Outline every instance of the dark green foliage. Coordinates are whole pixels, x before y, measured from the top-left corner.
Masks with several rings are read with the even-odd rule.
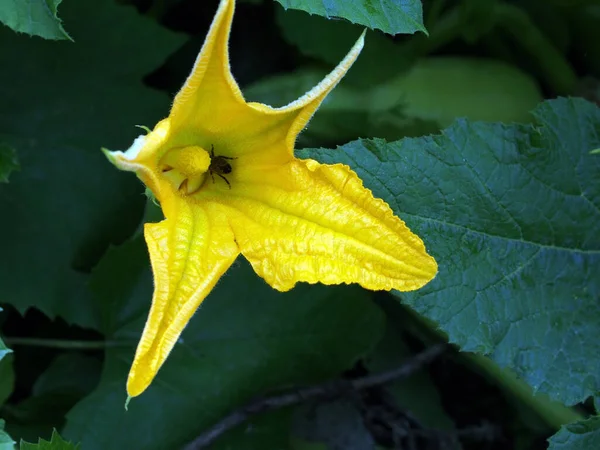
[[[222,279],[193,318],[152,386],[124,410],[126,377],[151,301],[153,288],[147,251],[141,234],[142,222],[163,220],[159,209],[144,197],[144,186],[131,174],[119,172],[106,161],[99,148],[125,149],[141,131],[135,125],[150,126],[168,114],[170,101],[190,70],[219,0],[0,0],[0,59],[0,305],[0,450],[29,449],[179,449],[252,399],[277,396],[328,381],[361,378],[401,366],[422,349],[446,339],[454,343],[438,360],[407,378],[323,402],[309,399],[298,406],[268,410],[223,433],[210,448],[221,450],[297,450],[423,448],[439,449],[594,450],[600,448],[597,407],[600,396],[600,157],[599,6],[593,1],[409,0],[239,0],[231,39],[231,66],[248,99],[281,106],[303,94],[336,65],[367,26],[366,45],[358,61],[318,111],[297,143],[300,156],[349,165],[424,241],[441,268],[435,281],[414,293],[370,293],[354,286],[300,285],[284,295],[271,289],[241,258]]]

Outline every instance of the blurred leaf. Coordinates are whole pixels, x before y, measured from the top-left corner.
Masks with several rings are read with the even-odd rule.
[[[507,2],[499,2],[494,11],[497,20],[498,28],[516,47],[517,52],[521,54],[520,66],[532,71],[555,95],[569,95],[573,93],[578,81],[577,74],[564,54],[560,52],[546,34],[539,29],[534,20],[527,12],[518,6]],[[561,17],[557,18],[562,21]]]
[[[14,445],[17,443],[4,431],[5,421],[1,419],[0,419],[0,450],[14,450]]]
[[[17,32],[24,33],[33,36],[38,36],[53,40],[72,39],[64,29],[60,20],[57,15],[57,9],[62,0],[0,0],[0,21]]]
[[[558,51],[564,54],[569,50],[571,38],[571,31],[568,25],[568,14],[565,14],[564,9],[552,4],[554,2],[541,2],[538,0],[520,0],[518,3],[519,8],[523,9],[532,19],[535,24]]]
[[[81,354],[81,353],[70,352],[61,354],[55,358],[47,369],[42,373],[33,386],[32,393],[35,396],[59,392],[72,397],[82,397],[86,395],[94,389],[99,381],[101,368],[101,363],[98,359]]]
[[[363,450],[375,450],[375,443],[370,433],[364,424],[362,416],[354,404],[348,400],[338,400],[332,402],[303,405],[297,409],[295,416],[294,433],[297,438],[301,438],[300,442],[312,445],[322,443],[326,449]],[[294,449],[298,450],[304,448],[298,444]]]
[[[505,121],[530,121],[529,111],[542,100],[540,91],[533,79],[517,69],[500,62],[491,60],[450,57],[437,57],[420,60],[406,75],[398,77],[374,89],[371,100],[373,109],[389,110],[404,104],[404,112],[407,116],[429,121],[436,121],[443,127],[447,127],[458,117],[465,117],[474,120]]]
[[[240,261],[225,275],[188,326],[154,383],[143,395],[132,400],[128,412],[124,410],[126,377],[150,304],[152,284],[144,242],[139,238],[109,252],[94,273],[92,287],[104,312],[102,329],[110,340],[126,346],[108,348],[100,386],[69,413],[65,433],[71,439],[82,442],[86,450],[113,448],[143,448],[147,450],[177,448],[191,440],[231,410],[254,397],[285,386],[314,383],[337,376],[370,350],[381,336],[383,321],[382,313],[370,300],[370,294],[356,287],[332,287],[301,285],[285,294],[275,291],[256,276],[247,263]]]
[[[329,18],[342,18],[354,23],[366,26],[372,29],[378,29],[393,35],[401,33],[413,33],[420,31],[427,33],[423,24],[421,0],[332,0],[325,2],[321,0],[276,0],[286,9],[290,8],[302,10],[311,14],[315,14]]]
[[[93,390],[99,382],[101,369],[101,362],[96,358],[73,352],[59,354],[36,380],[31,390],[31,395],[15,405],[11,404],[5,408],[5,416],[9,421],[8,429],[15,439],[30,440],[36,440],[40,437],[50,437],[53,429],[61,429],[66,421],[65,417],[68,411],[79,401]]]
[[[100,378],[101,362],[96,358],[85,356],[79,353],[70,352],[59,354],[36,380],[31,390],[31,396],[27,397],[18,403],[6,405],[5,411],[5,418],[9,421],[8,429],[13,437],[18,440],[36,440],[40,437],[50,437],[53,429],[61,429],[65,422],[65,415],[73,406],[96,387]],[[21,386],[24,380],[19,379]]]
[[[23,400],[15,405],[11,403],[5,405],[3,412],[5,417],[8,421],[7,429],[14,438],[18,440],[34,441],[41,437],[43,438],[50,437],[53,430],[62,428],[65,422],[65,417],[67,413],[81,397],[67,392],[59,392],[55,391],[27,397]]]
[[[535,125],[511,125],[458,121],[441,135],[388,143],[382,140],[362,140],[350,143],[337,150],[300,151],[327,163],[340,162],[350,165],[373,191],[390,205],[424,241],[440,266],[436,279],[418,292],[402,294],[403,300],[425,316],[434,320],[463,350],[487,354],[500,365],[511,367],[537,391],[546,392],[553,398],[569,405],[582,401],[600,390],[600,343],[597,338],[600,321],[600,232],[600,159],[588,152],[600,145],[600,108],[581,99],[558,99],[540,104],[534,111]]]
[[[89,327],[97,327],[96,319],[87,299],[85,271],[95,264],[110,242],[123,242],[140,222],[144,201],[142,185],[135,178],[115,170],[105,159],[100,150],[103,145],[112,148],[127,147],[139,132],[133,125],[155,122],[165,111],[169,101],[167,97],[142,85],[142,77],[157,66],[181,42],[180,38],[138,14],[133,8],[120,6],[109,0],[67,2],[61,12],[77,42],[48,42],[17,35],[6,29],[0,30],[2,69],[0,73],[0,136],[18,151],[22,170],[12,175],[10,185],[0,185],[0,204],[3,212],[0,231],[3,256],[0,262],[0,298],[16,306],[21,313],[33,305],[51,317],[61,316],[69,322]]]
[[[464,58],[430,58],[421,60],[407,72],[385,83],[377,84],[369,89],[355,88],[346,84],[339,85],[327,98],[300,138],[300,145],[313,141],[329,143],[349,140],[365,136],[378,136],[390,140],[436,132],[441,128],[450,125],[456,117],[466,117],[473,120],[514,121],[530,121],[529,112],[542,98],[538,88],[532,79],[517,69],[499,62]],[[244,89],[245,95],[251,100],[279,106],[299,97],[323,78],[326,72],[317,70],[306,70],[262,80]]]
[[[14,149],[4,144],[0,143],[0,183],[7,183],[10,173],[20,168]]]
[[[549,450],[597,450],[600,446],[600,417],[596,416],[586,420],[562,426],[560,431],[549,439]]]
[[[276,11],[276,19],[283,35],[287,42],[297,47],[302,54],[324,61],[332,68],[341,61],[362,31],[360,27],[344,21],[332,21],[316,15],[310,15],[304,12],[291,10],[287,11],[278,7]],[[408,69],[414,61],[412,53],[406,48],[395,43],[390,37],[378,32],[367,32],[364,48],[341,85],[346,87],[349,83],[360,86],[369,87],[395,76]],[[310,29],[310,33],[305,32]],[[377,70],[372,69],[377,66]]]
[[[50,441],[39,439],[38,443],[34,444],[21,441],[20,450],[77,450],[80,448],[80,444],[75,445],[70,442],[63,440],[56,430],[54,430],[51,437]]]

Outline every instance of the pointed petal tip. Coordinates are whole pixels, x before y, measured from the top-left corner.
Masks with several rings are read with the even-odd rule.
[[[128,396],[125,406],[127,407],[131,399],[140,395],[147,389],[155,374],[152,375],[148,381],[148,377],[137,377],[135,373],[131,371],[128,378],[126,388]]]
[[[130,171],[135,170],[131,168],[131,164],[127,160],[126,155],[121,151],[111,151],[105,148],[101,148],[101,150],[105,156],[109,161],[112,164],[116,167],[121,170]]]
[[[130,171],[135,171],[135,168],[133,168],[131,163],[128,160],[125,154],[121,151],[111,151],[105,148],[101,148],[102,151],[111,164],[112,164],[121,170]]]
[[[360,46],[361,50],[364,47],[365,39],[367,31],[367,28],[365,28],[357,40],[357,41],[355,44],[355,46]]]
[[[427,253],[425,253],[424,259],[420,265],[425,273],[425,275],[421,281],[422,282],[417,283],[414,288],[409,290],[416,290],[421,288],[425,286],[435,279],[438,273],[438,265],[436,260],[432,256]]]
[[[114,153],[118,153],[109,150],[103,147],[102,146],[101,150],[103,153],[112,164],[116,165],[116,157],[114,154]]]

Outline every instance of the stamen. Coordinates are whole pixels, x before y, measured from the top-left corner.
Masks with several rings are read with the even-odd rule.
[[[211,159],[207,151],[198,146],[190,146],[171,149],[164,155],[159,164],[161,175],[169,181],[175,190],[185,195],[190,195],[196,192],[202,185],[211,162]]]
[[[182,147],[169,150],[161,160],[161,165],[167,166],[177,170],[188,177],[201,174],[207,172],[211,160],[208,152],[199,146],[190,146],[188,147]]]

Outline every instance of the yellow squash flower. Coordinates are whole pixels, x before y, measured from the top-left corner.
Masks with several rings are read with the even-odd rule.
[[[412,290],[420,288],[436,275],[436,261],[428,255],[421,239],[409,230],[384,201],[375,198],[351,169],[343,164],[324,165],[312,160],[298,160],[293,153],[296,139],[322,101],[349,69],[363,47],[364,33],[339,65],[319,84],[299,99],[282,108],[246,102],[230,71],[228,56],[228,41],[234,10],[234,0],[222,0],[192,72],[175,98],[169,117],[161,121],[146,135],[138,137],[126,152],[104,152],[119,169],[135,172],[160,202],[165,218],[161,223],[145,224],[144,232],[152,264],[155,287],[151,309],[127,380],[127,391],[130,397],[138,396],[147,388],[166,359],[187,323],[219,279],[241,253],[268,284],[279,291],[288,291],[298,282],[333,284],[356,283],[370,290]]]

